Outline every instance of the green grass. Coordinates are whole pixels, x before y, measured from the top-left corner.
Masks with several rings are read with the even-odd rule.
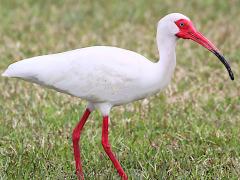
[[[158,59],[155,37],[157,21],[166,14],[172,12],[180,12],[190,17],[200,31],[212,40],[216,45],[230,60],[232,68],[235,74],[235,82],[230,80],[222,64],[212,55],[201,47],[189,41],[179,41],[177,48],[177,68],[171,85],[163,92],[144,101],[140,101],[124,106],[114,108],[111,115],[110,138],[113,149],[130,179],[238,179],[240,175],[240,83],[239,78],[240,58],[240,18],[239,14],[240,4],[238,0],[220,1],[215,0],[175,2],[154,0],[148,1],[143,0],[135,1],[86,1],[62,0],[42,1],[28,0],[22,1],[0,0],[0,71],[2,72],[9,64],[21,59],[38,55],[64,51],[92,45],[112,45],[132,50],[140,53],[153,60]],[[75,179],[74,164],[71,144],[71,132],[85,108],[86,103],[78,99],[19,80],[0,77],[0,179]],[[101,118],[98,113],[94,113],[86,124],[82,137],[81,145],[84,171],[87,179],[118,179],[118,174],[105,154],[101,145]]]

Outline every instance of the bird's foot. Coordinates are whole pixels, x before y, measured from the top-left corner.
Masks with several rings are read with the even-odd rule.
[[[84,180],[84,176],[82,171],[81,173],[78,169],[76,172],[77,178],[79,180]]]
[[[124,175],[120,178],[123,180],[128,180],[128,178],[126,174],[122,174]]]

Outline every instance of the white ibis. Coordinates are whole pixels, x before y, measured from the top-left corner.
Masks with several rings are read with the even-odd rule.
[[[143,56],[134,52],[116,47],[104,46],[93,46],[66,52],[35,57],[23,60],[10,65],[2,75],[9,77],[14,77],[19,78],[51,88],[61,92],[87,100],[88,102],[87,108],[79,122],[73,131],[72,136],[74,155],[76,166],[76,172],[79,180],[84,178],[81,162],[79,144],[80,137],[82,129],[90,114],[94,109],[99,109],[103,117],[102,136],[102,143],[103,147],[122,179],[128,179],[127,175],[114,155],[111,149],[108,139],[109,114],[112,107],[124,104],[144,98],[149,95],[157,93],[169,84],[175,68],[176,63],[175,50],[176,43],[179,38],[190,39],[198,43],[216,55],[226,68],[231,79],[234,80],[234,76],[228,63],[215,46],[210,41],[197,31],[188,17],[178,13],[173,13],[164,17],[159,21],[157,29],[157,43],[160,56],[160,60],[156,63],[150,61]]]

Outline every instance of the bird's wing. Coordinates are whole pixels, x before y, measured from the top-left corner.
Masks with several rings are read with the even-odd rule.
[[[9,66],[3,75],[20,78],[42,85],[47,86],[61,92],[64,92],[69,94],[87,99],[98,101],[102,101],[112,97],[117,93],[124,93],[126,88],[130,86],[135,87],[142,74],[142,67],[146,67],[151,62],[142,56],[134,52],[118,48],[102,46],[95,47],[92,47],[75,50],[62,53],[42,56],[32,58],[20,61]],[[104,98],[103,94],[109,96]]]

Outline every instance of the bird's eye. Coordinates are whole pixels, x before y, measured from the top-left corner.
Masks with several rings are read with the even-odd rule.
[[[182,21],[179,25],[181,26],[179,27],[183,27],[184,25],[184,23]]]

